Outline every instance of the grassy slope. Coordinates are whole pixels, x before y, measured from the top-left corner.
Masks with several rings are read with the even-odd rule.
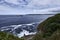
[[[19,38],[17,37],[12,35],[12,34],[4,32],[0,32],[0,40],[25,40],[21,38]]]
[[[56,14],[56,15],[45,20],[45,21],[38,25],[38,28],[37,28],[39,32],[34,36],[36,37],[33,37],[33,40],[60,40],[60,35],[59,37],[60,33],[60,13],[58,14]]]

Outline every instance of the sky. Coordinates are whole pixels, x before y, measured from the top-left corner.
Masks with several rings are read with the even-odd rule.
[[[60,10],[60,0],[0,0],[0,15],[19,15],[23,14],[21,15],[28,14],[47,14],[45,13],[49,14],[48,10],[49,11],[58,10]]]

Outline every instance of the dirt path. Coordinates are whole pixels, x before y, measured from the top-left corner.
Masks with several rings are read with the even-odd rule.
[[[35,36],[33,35],[27,35],[29,36],[24,36],[24,39],[26,40],[30,40]]]

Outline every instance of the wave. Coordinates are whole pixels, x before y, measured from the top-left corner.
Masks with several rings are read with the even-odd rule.
[[[36,33],[37,31],[37,29],[36,28],[39,23],[32,23],[28,24],[24,24],[16,25],[4,26],[0,28],[0,31],[9,32],[14,34],[18,36],[19,37],[21,37],[25,35],[31,35]]]

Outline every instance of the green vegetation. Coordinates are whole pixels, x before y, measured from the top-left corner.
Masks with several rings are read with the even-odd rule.
[[[39,24],[37,29],[38,29],[39,32],[34,36],[32,40],[60,40],[60,13],[58,14],[56,14],[56,15],[49,18],[44,21],[40,24]]]
[[[0,33],[0,40],[25,40],[21,38],[19,38],[17,37],[12,35],[11,33],[1,32]]]

